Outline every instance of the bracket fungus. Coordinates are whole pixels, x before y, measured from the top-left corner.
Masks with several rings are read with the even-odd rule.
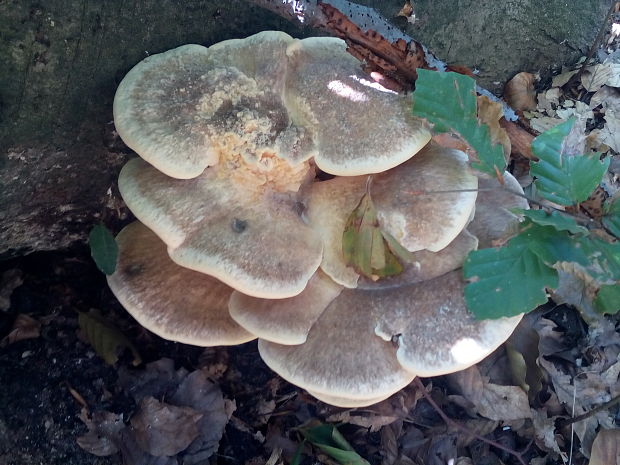
[[[244,39],[224,41],[209,48],[191,44],[148,58],[134,67],[120,84],[114,103],[115,124],[121,137],[141,158],[129,161],[120,174],[119,187],[124,200],[140,222],[129,225],[117,237],[120,253],[118,268],[107,282],[123,306],[143,325],[164,338],[202,346],[236,344],[259,338],[260,357],[277,373],[325,402],[348,407],[368,405],[386,398],[411,382],[415,376],[433,376],[462,369],[482,359],[508,338],[521,316],[478,322],[465,308],[461,267],[467,254],[481,245],[488,247],[508,233],[519,219],[504,208],[498,220],[486,211],[496,207],[520,205],[518,197],[477,195],[478,180],[464,153],[432,144],[426,123],[412,116],[409,99],[372,81],[338,38],[294,39],[281,32],[264,32]],[[343,236],[349,217],[365,194],[371,196],[377,216],[364,237],[372,250],[392,247],[386,236],[406,252],[399,275],[379,278],[362,273],[348,262],[343,251]],[[327,181],[317,170],[333,176]]]

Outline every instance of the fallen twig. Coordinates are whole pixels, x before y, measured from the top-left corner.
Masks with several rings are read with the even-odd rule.
[[[446,424],[455,428],[466,434],[471,436],[494,447],[504,451],[512,455],[523,465],[527,465],[527,462],[523,459],[523,454],[528,450],[532,443],[532,441],[520,452],[516,451],[493,440],[484,437],[474,432],[447,416],[438,404],[434,400],[428,392],[419,377],[415,377],[414,382],[429,403],[441,417]]]
[[[608,409],[620,403],[620,394],[607,402],[598,406],[579,416],[562,420],[559,423],[559,427],[564,427],[584,420],[600,412]]]

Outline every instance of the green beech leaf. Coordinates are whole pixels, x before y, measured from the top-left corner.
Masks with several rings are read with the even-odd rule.
[[[601,284],[606,284],[610,281],[620,280],[620,242],[610,243],[588,236],[571,235],[566,231],[559,231],[550,226],[543,226],[527,220],[523,223],[523,228],[518,237],[522,240],[527,241],[529,249],[539,257],[547,266],[553,266],[560,262],[576,263],[585,272]]]
[[[397,275],[403,271],[403,267],[398,259],[407,260],[412,254],[402,247],[389,233],[382,231],[378,222],[377,213],[369,192],[367,191],[349,217],[345,226],[342,239],[342,246],[345,263],[351,266],[359,273],[371,279]]]
[[[615,284],[602,286],[599,290],[594,301],[594,305],[597,311],[601,313],[616,314],[620,309],[620,282]]]
[[[529,239],[523,233],[514,238],[501,248],[492,248],[473,251],[469,254],[463,267],[465,278],[470,281],[465,287],[465,299],[469,310],[479,319],[493,319],[505,316],[511,316],[530,311],[547,301],[546,288],[555,288],[558,284],[558,272],[550,267],[535,253],[529,247]]]
[[[299,429],[305,439],[317,447],[343,465],[370,465],[367,461],[355,452],[353,448],[337,429],[335,426],[326,424],[320,424],[318,425]]]
[[[586,256],[585,261],[579,262],[591,276],[600,282],[611,281],[620,281],[620,242],[609,243],[596,238],[581,238],[578,242],[580,250],[581,248]]]
[[[107,275],[113,274],[116,268],[118,253],[118,247],[113,235],[106,227],[100,224],[93,227],[89,235],[89,243],[92,257],[100,271],[101,271]]]
[[[583,266],[588,264],[588,255],[583,249],[578,237],[570,235],[567,231],[559,231],[552,226],[544,226],[527,220],[523,223],[521,233],[519,234],[520,240],[527,241],[529,249],[539,257],[547,266],[552,266],[559,262],[575,262]]]
[[[539,158],[539,162],[532,162],[530,172],[536,178],[535,184],[539,194],[548,200],[565,206],[572,205],[587,199],[592,192],[600,183],[604,174],[608,169],[610,158],[605,159],[601,162],[598,154],[573,156],[567,156],[564,141],[570,132],[575,120],[572,118],[567,121],[550,129],[533,140],[531,148],[534,154]]]
[[[602,221],[606,228],[613,234],[620,239],[620,197],[618,197],[610,202],[606,203],[606,213],[604,217],[603,215]]]
[[[79,312],[78,322],[80,327],[85,334],[88,340],[99,356],[107,363],[111,365],[115,364],[118,360],[119,353],[126,348],[132,352],[133,358],[133,365],[136,366],[142,362],[141,357],[136,348],[122,332],[101,316],[98,311],[94,310],[88,313]]]
[[[567,231],[574,234],[588,234],[588,230],[585,227],[578,225],[575,219],[569,215],[556,211],[552,211],[549,213],[544,210],[533,210],[513,209],[517,214],[525,216],[537,224],[544,226],[551,226],[560,231]]]
[[[479,122],[477,116],[477,105],[475,87],[475,81],[471,77],[451,72],[440,72],[418,69],[418,76],[415,87],[413,110],[414,115],[425,119],[434,124],[434,131],[443,132],[453,131],[457,133],[476,151],[479,161],[471,165],[478,170],[494,175],[498,172],[503,173],[506,163],[501,145],[492,143],[488,126]]]

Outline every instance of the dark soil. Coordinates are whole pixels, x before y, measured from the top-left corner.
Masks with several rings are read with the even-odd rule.
[[[206,364],[224,364],[227,376],[221,387],[226,398],[234,398],[237,406],[235,417],[241,421],[252,421],[250,411],[274,376],[260,360],[255,342],[230,349],[205,349],[169,342],[147,332],[125,313],[107,287],[104,276],[95,268],[86,249],[81,248],[65,253],[40,253],[3,263],[0,267],[0,274],[7,269],[18,268],[23,272],[24,283],[13,291],[9,313],[0,313],[0,339],[8,333],[17,314],[26,314],[42,322],[40,337],[18,341],[0,349],[0,465],[75,465],[79,464],[114,465],[122,463],[119,453],[109,457],[97,457],[82,450],[75,440],[88,430],[79,417],[82,406],[71,391],[82,397],[91,412],[101,410],[124,414],[125,421],[129,418],[136,406],[117,384],[117,369],[122,366],[131,368],[131,357],[126,353],[115,366],[106,365],[89,344],[79,338],[78,313],[97,309],[137,345],[145,363],[164,357],[173,358],[176,368],[183,367],[191,371]],[[261,454],[262,445],[249,434],[229,425],[220,444],[220,454],[212,463],[241,464]]]
[[[12,292],[9,312],[0,312],[0,340],[9,333],[17,314],[26,314],[41,322],[40,336],[15,342],[0,348],[0,465],[82,465],[121,465],[123,461],[119,453],[104,458],[89,454],[78,445],[77,439],[88,431],[80,416],[86,408],[89,412],[105,411],[123,415],[123,421],[128,422],[137,409],[135,401],[119,384],[119,371],[142,370],[147,363],[166,357],[173,359],[176,368],[208,370],[212,380],[218,383],[226,399],[233,400],[236,408],[226,428],[217,452],[208,460],[208,465],[223,464],[264,465],[275,449],[280,454],[277,464],[289,463],[302,439],[296,429],[312,418],[335,423],[360,455],[372,464],[445,465],[444,457],[454,456],[463,434],[449,429],[413,385],[379,405],[357,410],[356,415],[367,415],[368,425],[351,425],[350,418],[328,417],[344,411],[317,401],[273,374],[260,359],[255,342],[229,348],[199,348],[164,340],[143,329],[126,313],[109,290],[104,277],[93,264],[87,248],[81,247],[62,253],[37,253],[0,264],[0,277],[6,270],[19,269],[24,282]],[[144,362],[133,368],[131,354],[127,350],[113,366],[107,365],[80,333],[77,312],[86,312],[95,308],[136,345]],[[585,325],[574,310],[547,304],[546,316],[555,322],[573,346],[582,345],[585,340]],[[486,436],[516,450],[528,448],[523,458],[528,460],[547,455],[527,438],[496,422]],[[477,441],[465,447],[459,446],[476,464],[493,465],[519,463],[513,456]],[[443,377],[432,379],[434,397],[449,417],[463,421],[474,421],[467,411],[450,401],[451,387]],[[420,441],[426,443],[418,461],[389,462]],[[334,463],[306,445],[303,463]],[[398,412],[402,415],[398,421],[379,422]],[[584,465],[587,459],[575,456],[572,463]],[[424,430],[424,439],[416,435],[416,431]],[[547,464],[560,464],[558,460],[548,459]]]

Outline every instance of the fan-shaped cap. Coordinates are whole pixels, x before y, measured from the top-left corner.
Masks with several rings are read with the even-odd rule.
[[[510,173],[506,172],[503,174],[504,186],[500,185],[499,180],[480,177],[479,182],[480,191],[476,203],[476,211],[473,219],[467,229],[479,239],[479,248],[487,248],[495,246],[495,242],[504,240],[518,232],[519,217],[509,210],[513,208],[530,209],[527,200],[521,196],[524,192],[518,181]]]
[[[287,49],[288,67],[285,89],[286,105],[293,121],[298,125],[307,128],[313,135],[318,150],[314,158],[318,167],[331,174],[349,176],[381,172],[396,166],[412,157],[431,139],[430,131],[412,113],[410,99],[371,81],[368,75],[362,71],[359,61],[347,53],[344,41],[335,38],[313,37],[292,43]]]
[[[331,396],[326,394],[314,392],[316,391],[306,390],[309,394],[321,401],[334,406],[345,408],[357,408],[364,407],[376,404],[388,398],[393,394],[373,398],[363,399],[351,399],[344,397]]]
[[[116,238],[119,249],[118,263],[115,273],[108,277],[108,283],[112,291],[124,307],[140,324],[163,338],[200,346],[232,345],[249,341],[256,338],[231,319],[228,313],[228,301],[233,289],[212,277],[183,268],[171,261],[167,254],[165,244],[152,232],[139,222],[134,222],[123,229]]]
[[[181,180],[168,177],[138,158],[123,166],[119,179],[119,189],[130,210],[167,244],[170,256],[178,265],[211,275],[243,293],[264,298],[282,298],[294,296],[301,292],[318,267],[322,256],[322,244],[316,233],[303,223],[299,215],[295,196],[282,193],[245,191],[241,185],[219,175],[217,168],[209,169],[195,179]]]
[[[437,252],[447,247],[461,232],[471,217],[476,199],[477,178],[468,170],[466,155],[462,152],[430,144],[408,161],[393,169],[373,176],[370,186],[370,192],[376,208],[381,227],[394,236],[399,243],[412,252],[427,250]],[[324,248],[321,269],[339,284],[351,288],[357,286],[358,274],[344,262],[342,248],[342,235],[349,216],[356,207],[366,190],[367,176],[341,177],[313,184],[309,195],[307,216],[310,224],[322,237]],[[455,269],[462,263],[456,255],[467,253],[472,245],[471,238],[467,239],[463,237],[451,248],[441,255],[442,261],[433,262],[429,253],[422,253],[414,259],[414,264],[419,270],[416,280],[428,279]],[[444,259],[452,256],[452,264]],[[424,261],[426,266],[419,267]]]
[[[225,41],[208,49],[198,45],[187,45],[159,54],[150,56],[135,66],[125,77],[119,86],[114,101],[114,116],[116,128],[125,143],[156,168],[172,177],[186,179],[198,176],[208,166],[214,165],[223,157],[230,157],[232,153],[240,155],[249,163],[260,163],[263,152],[274,152],[293,163],[304,161],[313,154],[314,146],[304,130],[290,125],[289,117],[281,96],[286,68],[286,46],[295,40],[282,32],[263,32],[247,39]]]
[[[478,321],[465,307],[461,271],[457,270],[431,280],[406,286],[375,290],[345,289],[326,309],[311,329],[304,344],[293,346],[279,345],[259,339],[259,350],[265,362],[285,379],[328,401],[335,400],[341,405],[352,405],[359,400],[360,405],[387,397],[409,383],[416,376],[435,376],[460,370],[472,365],[488,355],[507,339],[521,319],[521,315],[515,317]]]
[[[398,360],[403,367],[419,376],[437,376],[462,370],[480,361],[491,353],[510,336],[523,316],[490,320],[476,320],[471,312],[467,310],[463,296],[464,286],[461,269],[428,281],[385,291],[375,291],[372,297],[374,305],[380,305],[383,311],[377,321],[376,334],[386,340],[398,339]]]
[[[447,246],[462,231],[469,221],[475,205],[478,183],[477,178],[470,171],[466,154],[460,151],[431,144],[408,162],[393,171],[375,176],[371,185],[371,192],[377,209],[379,222],[400,244],[410,251],[427,250],[435,253]]]
[[[329,396],[350,399],[367,400],[391,395],[413,381],[414,375],[403,369],[396,360],[396,348],[391,341],[385,341],[374,335],[374,327],[376,323],[375,307],[367,302],[370,292],[345,289],[326,309],[309,331],[306,342],[300,345],[280,345],[259,338],[259,352],[267,365],[286,380],[312,392]]]
[[[331,301],[338,296],[342,288],[319,270],[309,281],[305,289],[298,295],[287,299],[267,300],[248,296],[239,292],[234,292],[229,302],[229,311],[232,318],[240,325],[257,337],[281,344],[301,344],[306,341],[307,334],[312,326]]]

